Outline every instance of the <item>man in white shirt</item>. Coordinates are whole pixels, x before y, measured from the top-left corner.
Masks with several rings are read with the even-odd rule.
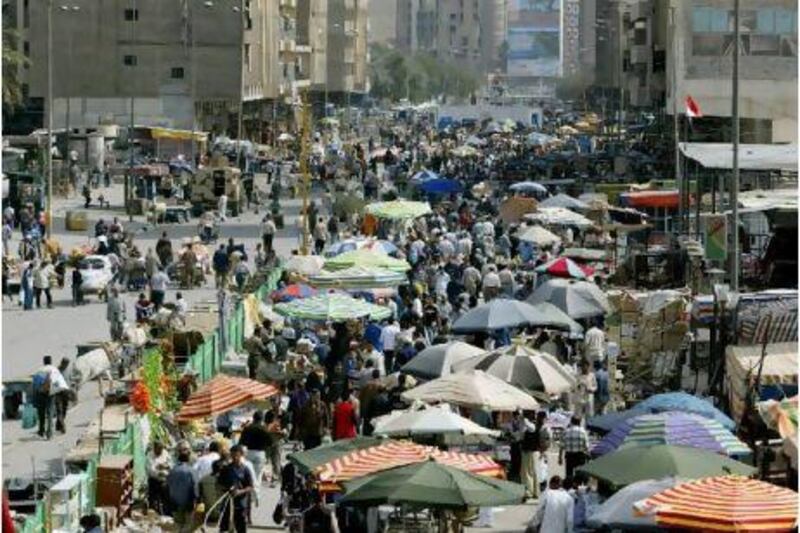
[[[52,364],[52,357],[48,355],[43,357],[43,366],[38,369],[33,377],[33,390],[39,423],[38,428],[38,435],[49,440],[52,436],[53,430],[54,399],[57,394],[69,388],[64,377],[57,367]]]
[[[606,342],[605,333],[599,328],[594,326],[585,333],[584,344],[585,357],[591,365],[594,361],[598,361],[602,362],[605,358],[605,346]]]
[[[539,533],[572,533],[574,522],[574,501],[571,495],[562,488],[560,476],[553,476],[550,481],[548,490],[546,490],[540,499],[539,505],[532,521],[532,525],[539,525]]]
[[[483,279],[483,284],[482,284],[484,300],[488,302],[490,300],[496,297],[499,293],[501,285],[501,281],[496,271],[496,267],[492,264]]]
[[[201,480],[212,473],[214,461],[215,462],[220,459],[219,448],[219,443],[216,441],[212,441],[209,445],[207,451],[197,459],[194,465],[198,480]]]
[[[264,219],[261,226],[262,234],[262,241],[265,253],[271,252],[272,248],[274,235],[277,230],[275,223],[272,219],[272,215],[267,214]]]
[[[380,338],[381,343],[383,347],[384,360],[386,369],[391,373],[394,369],[394,364],[397,341],[396,340],[397,336],[401,331],[398,323],[396,319],[392,318],[389,323],[382,328]]]
[[[169,278],[165,271],[159,269],[152,277],[150,281],[151,296],[150,299],[154,306],[155,311],[157,311],[163,306],[165,295],[169,282]]]

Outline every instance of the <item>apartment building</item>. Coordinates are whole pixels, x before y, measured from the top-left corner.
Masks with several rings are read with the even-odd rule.
[[[327,98],[344,103],[358,101],[369,89],[367,74],[368,55],[368,0],[328,0],[327,11],[326,76],[326,84]]]

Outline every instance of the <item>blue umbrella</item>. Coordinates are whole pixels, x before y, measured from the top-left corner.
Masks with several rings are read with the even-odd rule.
[[[440,178],[442,179],[434,179],[425,181],[420,184],[419,188],[426,193],[431,195],[438,194],[448,194],[459,193],[463,191],[463,185],[459,182],[455,180]]]
[[[439,175],[432,171],[425,169],[414,174],[411,179],[412,182],[426,182],[424,181],[439,179]]]
[[[603,432],[609,432],[619,423],[629,418],[645,414],[672,411],[679,411],[693,413],[716,420],[727,429],[732,430],[736,429],[736,423],[707,400],[681,391],[654,395],[626,411],[611,413],[592,418],[587,421],[587,427]]]

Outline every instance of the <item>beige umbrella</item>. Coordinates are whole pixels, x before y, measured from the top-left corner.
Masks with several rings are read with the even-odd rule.
[[[313,255],[303,256],[297,255],[289,258],[283,268],[288,272],[295,272],[305,276],[309,276],[317,274],[321,272],[325,262],[324,258],[320,256],[311,256]]]
[[[481,371],[471,371],[463,373],[447,375],[424,384],[403,393],[402,398],[407,401],[421,401],[432,403],[442,402],[465,407],[490,411],[538,410],[539,406],[538,402],[530,395],[498,378]]]
[[[561,241],[561,238],[556,235],[545,228],[537,225],[538,226],[530,226],[525,228],[519,233],[518,238],[522,241],[530,242],[540,247],[552,245]]]

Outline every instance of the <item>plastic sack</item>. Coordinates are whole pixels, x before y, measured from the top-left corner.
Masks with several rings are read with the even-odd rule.
[[[35,427],[38,423],[38,417],[37,410],[32,403],[26,403],[23,408],[22,413],[22,429],[30,429]]]

